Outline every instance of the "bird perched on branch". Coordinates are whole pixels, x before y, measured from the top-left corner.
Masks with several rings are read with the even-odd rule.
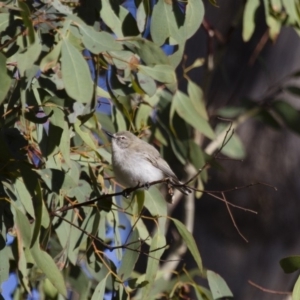
[[[159,152],[151,145],[135,136],[135,135],[128,131],[121,131],[114,134],[106,132],[112,139],[112,165],[118,183],[128,188],[132,188],[141,185],[146,185],[154,181],[162,180],[167,178],[167,181],[169,189],[169,194],[172,198],[173,195],[173,187],[179,190],[186,195],[190,193],[191,189],[180,182],[166,161],[161,157]],[[168,199],[168,202],[172,202],[173,199]]]

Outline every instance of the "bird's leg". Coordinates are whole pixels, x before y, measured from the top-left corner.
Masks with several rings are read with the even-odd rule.
[[[145,184],[144,182],[144,187],[147,191],[150,187],[150,183],[148,182],[147,182]]]
[[[140,187],[140,183],[138,181],[138,184],[134,187],[124,189],[122,193],[124,194],[122,195],[126,198],[129,198],[129,196],[131,192],[136,190]]]

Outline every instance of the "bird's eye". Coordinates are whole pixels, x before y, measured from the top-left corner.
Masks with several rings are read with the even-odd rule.
[[[124,140],[126,139],[125,136],[121,136],[121,139]]]

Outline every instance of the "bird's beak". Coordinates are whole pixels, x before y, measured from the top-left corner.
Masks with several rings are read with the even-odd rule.
[[[105,130],[103,130],[109,137],[114,138],[116,138],[113,136],[115,135]]]

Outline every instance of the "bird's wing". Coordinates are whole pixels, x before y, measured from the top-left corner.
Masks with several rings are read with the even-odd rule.
[[[154,166],[162,171],[166,177],[169,177],[174,179],[178,182],[178,178],[177,177],[171,169],[167,162],[160,156],[160,154],[156,148],[149,144],[143,141],[141,141],[145,144],[143,145],[145,150],[143,153],[139,151],[138,153],[141,155],[144,155],[142,156],[154,165],[152,166]]]

